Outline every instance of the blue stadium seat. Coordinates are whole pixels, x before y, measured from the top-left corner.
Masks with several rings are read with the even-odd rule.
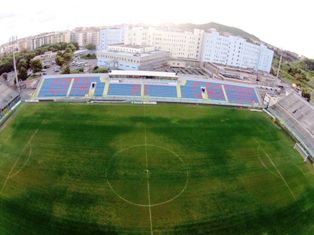
[[[248,104],[259,103],[258,98],[256,94],[255,89],[251,87],[240,86],[234,85],[225,84],[224,86],[228,99],[230,103],[243,104]]]
[[[201,82],[195,81],[193,81],[187,80],[185,85],[183,86],[181,86],[181,92],[182,98],[198,99],[202,99],[201,89],[201,85],[200,87]]]
[[[71,78],[46,78],[48,79],[44,79],[41,89],[38,96],[41,97],[59,97],[66,96],[67,94],[67,92],[71,82]]]
[[[75,97],[75,96],[80,97],[87,95],[89,92],[92,82],[99,83],[100,83],[100,81],[99,77],[77,77],[73,79],[75,80],[74,81],[70,92],[70,96]]]
[[[208,98],[214,100],[225,101],[225,99],[222,88],[222,85],[218,83],[211,82],[207,82],[193,81],[187,80],[185,86],[181,86],[181,90],[182,98],[202,99],[202,92],[201,87],[205,87],[207,91]]]
[[[258,104],[259,100],[254,87],[250,87],[243,85],[221,84],[216,82],[206,81],[197,81],[187,80],[185,85],[181,85],[181,97],[188,99],[207,99],[215,101],[226,101],[222,86],[224,86],[227,97],[230,103],[235,104],[242,104],[247,105]],[[83,97],[89,94],[92,83],[95,83],[94,93],[92,94],[96,97],[100,97],[104,95],[105,83],[101,82],[99,77],[78,77],[45,78],[42,83],[38,96],[39,97],[66,97],[68,93],[72,97]],[[137,84],[115,83],[110,84],[107,96],[141,96],[141,88],[142,86],[141,81],[137,81]],[[177,98],[177,87],[168,85],[149,84],[144,86],[144,96],[170,98]],[[206,88],[207,96],[202,95],[202,87]],[[71,81],[73,81],[71,88],[70,87]]]
[[[222,89],[222,85],[218,83],[206,82],[205,86],[207,91],[208,98],[214,100],[225,101],[225,99],[224,94]]]
[[[99,82],[96,83],[96,85],[94,95],[95,97],[99,97],[103,96],[104,89],[105,85],[105,83],[99,81]]]
[[[101,96],[103,92],[104,87],[104,83],[100,81],[99,77],[84,77],[78,78],[80,77],[73,78],[69,77],[65,78],[61,78],[47,78],[43,80],[43,83],[39,92],[39,97],[64,97],[67,95],[72,79],[74,79],[70,92],[70,96],[74,97],[77,96],[79,97],[84,96],[89,93],[89,92],[92,82],[96,83],[94,95],[97,96]]]
[[[145,85],[144,90],[144,92],[145,96],[158,97],[171,97],[175,98],[177,97],[176,88],[175,86],[171,86],[157,85]]]
[[[108,96],[141,96],[141,84],[118,84],[112,83],[114,84],[110,84],[108,92]]]

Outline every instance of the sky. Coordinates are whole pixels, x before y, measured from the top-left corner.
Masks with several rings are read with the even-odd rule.
[[[66,30],[81,26],[100,26],[120,24],[124,23],[131,24],[143,23],[147,24],[180,23],[194,23],[199,24],[211,22],[215,22],[240,28],[277,47],[309,57],[314,59],[314,1],[310,0],[208,0],[113,0],[90,0],[86,1],[78,0],[73,1],[61,0],[48,1],[44,0],[2,0],[0,6],[0,44],[6,43],[11,36],[24,37],[44,32]]]

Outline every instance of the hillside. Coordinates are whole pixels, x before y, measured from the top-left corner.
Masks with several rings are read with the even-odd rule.
[[[309,98],[309,94],[312,94],[313,94],[314,90],[314,60],[306,59],[308,58],[303,58],[303,59],[292,61],[283,60],[280,72],[280,78],[285,81],[291,84],[293,83],[297,85],[298,88],[302,91],[303,95],[307,98]],[[271,73],[276,76],[276,71],[277,71],[280,58],[278,55],[275,55],[273,62]],[[314,97],[312,96],[312,100],[313,102]]]
[[[235,27],[228,26],[214,22],[209,22],[211,23],[199,24],[190,24],[192,23],[178,25],[179,28],[182,29],[188,30],[192,30],[195,28],[205,30],[205,31],[211,28],[215,28],[217,31],[222,32],[229,33],[235,36],[239,36],[244,38],[250,41],[255,42],[259,42],[261,41],[258,37],[243,30]]]

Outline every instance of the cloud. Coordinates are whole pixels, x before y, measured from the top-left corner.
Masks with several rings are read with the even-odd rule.
[[[4,20],[16,17],[16,14],[12,13],[1,13],[0,11],[0,20]]]

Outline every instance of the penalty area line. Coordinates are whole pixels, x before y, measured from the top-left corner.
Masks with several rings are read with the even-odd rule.
[[[11,168],[1,188],[0,193],[1,194],[2,194],[5,187],[6,186],[9,179],[18,162],[23,154],[23,153],[25,150],[27,146],[29,146],[32,140],[37,133],[39,129],[36,129],[35,131],[24,146],[21,153],[17,158]]]
[[[269,161],[272,165],[280,177],[287,188],[289,192],[295,201],[296,199],[296,197],[288,183],[284,177],[281,173],[278,168],[269,155],[256,139],[254,138],[255,141],[258,145],[257,150],[260,149],[261,149],[264,154],[268,159]]]
[[[282,180],[288,189],[290,193],[294,199],[295,201],[296,199],[296,198],[292,190],[287,182],[279,170],[276,165],[271,158],[268,153],[263,150],[263,147],[262,150],[268,158],[271,163],[277,172],[279,176],[280,176]]]

